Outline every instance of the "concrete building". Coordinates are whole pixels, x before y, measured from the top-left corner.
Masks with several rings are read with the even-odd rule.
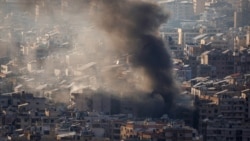
[[[223,91],[216,93],[217,96],[219,100],[219,109],[220,115],[222,115],[224,119],[229,120],[240,121],[244,121],[245,117],[245,99],[242,97],[240,92],[234,91],[223,90]]]
[[[184,45],[189,43],[193,43],[193,38],[199,35],[200,34],[198,29],[186,29],[178,28],[179,37],[178,42],[179,44]]]
[[[161,33],[163,38],[165,39],[169,39],[170,36],[173,42],[174,41],[175,44],[181,45],[185,45],[187,43],[193,43],[193,38],[199,35],[200,34],[198,29],[193,29],[179,28],[171,29],[163,28],[162,30],[161,28]]]
[[[239,74],[235,74],[226,77],[223,79],[217,81],[210,79],[198,78],[191,80],[191,84],[193,82],[197,83],[191,86],[191,94],[195,95],[196,99],[195,105],[197,106],[199,115],[199,122],[198,126],[199,132],[203,135],[203,139],[207,141],[218,140],[248,140],[249,134],[249,111],[248,113],[249,106],[248,101],[249,89],[245,89],[244,85],[244,81],[246,81],[246,77],[242,77],[244,76]]]
[[[245,109],[245,120],[246,122],[250,121],[250,102],[249,98],[250,94],[250,89],[245,89],[247,90],[244,90],[241,92],[242,96],[243,99],[244,97],[246,106]]]
[[[166,28],[165,30],[164,27],[161,31],[161,33],[163,40],[167,46],[167,48],[170,52],[171,56],[175,58],[179,58],[183,57],[183,46],[181,44],[182,40],[181,42],[180,37],[181,36],[179,32],[177,31],[180,29],[170,29]]]
[[[175,121],[167,123],[158,123],[151,121],[131,121],[121,126],[121,139],[126,140],[159,140],[178,141],[191,141],[200,140],[200,139],[195,129],[189,127],[184,125],[182,122]]]
[[[198,56],[204,51],[201,45],[197,44],[186,44],[184,48],[184,53],[186,56],[190,56],[194,57]]]
[[[168,0],[164,1],[159,1],[158,3],[159,5],[170,13],[170,20],[177,20],[177,13],[176,15],[177,7],[176,9],[177,5],[177,1],[175,0]]]
[[[192,43],[195,44],[201,44],[202,43],[202,39],[203,40],[206,38],[210,37],[210,35],[205,33],[201,34],[200,34],[196,36],[192,39]]]
[[[227,1],[231,4],[232,4],[233,9],[235,10],[234,15],[234,26],[235,28],[248,25],[249,23],[248,12],[249,14],[249,1],[247,0],[231,0]]]
[[[250,1],[246,0],[228,0],[227,2],[231,4],[234,9],[234,10],[239,11],[244,11],[248,6],[248,2]]]
[[[247,26],[246,39],[246,46],[250,46],[250,26]]]
[[[11,56],[9,56],[10,54],[9,55],[10,51],[9,53],[11,47],[9,42],[5,41],[0,39],[0,51],[1,49],[0,54],[0,58],[9,57]],[[1,32],[1,28],[0,30]]]
[[[190,66],[188,65],[184,65],[182,66],[175,66],[174,69],[174,73],[177,79],[181,82],[190,80],[192,77],[192,71]]]
[[[197,77],[204,77],[208,76],[212,77],[212,78],[216,76],[216,68],[214,66],[201,64],[202,65],[198,65],[197,68]]]
[[[204,134],[204,128],[206,128],[206,126],[204,126],[203,121],[206,119],[214,119],[214,117],[218,116],[219,111],[218,108],[218,103],[212,102],[207,101],[209,100],[202,100],[203,104],[200,105],[199,110],[199,116],[198,120],[199,124],[198,128],[201,134]]]
[[[193,0],[194,11],[195,15],[198,15],[204,12],[205,10],[205,4],[206,0]]]
[[[228,49],[229,45],[229,44],[225,36],[224,37],[224,33],[216,33],[215,35],[211,35],[206,37],[202,39],[201,39],[200,43],[204,45],[209,44],[210,44],[211,48],[216,48],[221,49],[223,50]]]
[[[249,64],[249,60],[250,56],[249,55],[249,51],[245,48],[244,48],[240,50],[236,50],[233,54],[234,58],[234,72],[239,73],[245,73],[249,71],[250,69],[249,65],[247,64]]]
[[[161,34],[162,34],[162,38],[166,40],[165,41],[168,43],[166,44],[171,44],[172,41],[172,44],[181,44],[179,38],[179,36],[178,29],[162,29]]]
[[[245,141],[249,140],[250,132],[249,125],[247,125],[241,122],[230,121],[226,121],[222,119],[219,119],[215,120],[208,120],[204,121],[204,124],[206,124],[206,127],[204,135],[204,141],[225,140],[236,141],[240,140]]]
[[[180,127],[176,126],[178,127],[167,127],[163,130],[165,131],[166,140],[168,140],[175,141],[173,140],[180,141],[193,141],[197,140],[197,141],[201,140],[201,139],[197,137],[198,138],[195,138],[195,134],[197,134],[192,128],[186,127]]]
[[[227,50],[223,51],[223,52],[217,49],[214,49],[210,51],[207,51],[201,54],[201,64],[206,65],[210,65],[215,67],[216,69],[216,76],[218,77],[222,77],[226,76],[235,72],[235,67],[236,67],[234,63],[235,61],[235,57],[234,59],[233,52],[229,50]]]
[[[109,122],[110,126],[109,125],[110,129],[109,131],[110,131],[108,136],[109,136],[111,140],[117,141],[121,140],[121,127],[124,123],[124,121],[118,120],[112,120]]]
[[[178,0],[163,0],[165,1],[160,1],[157,3],[166,10],[169,11],[170,15],[170,20],[178,21],[179,20],[188,20],[192,18],[194,16],[193,3],[188,1]]]
[[[80,111],[90,111],[101,112],[106,114],[110,114],[111,112],[111,95],[105,95],[101,93],[96,91],[89,88],[85,88],[81,90],[83,91],[78,93],[76,92],[71,93],[71,97],[70,102],[71,100],[71,105]]]
[[[178,9],[178,12],[177,10],[178,14],[177,15],[179,20],[185,20],[192,19],[194,15],[193,4],[192,2],[186,1],[179,1],[181,2],[177,5]]]
[[[223,30],[219,28],[216,28],[212,26],[202,26],[201,28],[200,26],[199,33],[202,34],[206,34],[211,35],[219,33],[223,33]]]

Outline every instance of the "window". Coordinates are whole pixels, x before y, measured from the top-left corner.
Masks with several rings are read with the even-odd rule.
[[[28,120],[30,119],[26,118],[25,117],[24,122],[28,122]]]
[[[21,128],[21,125],[17,124],[14,126],[18,129]]]
[[[215,108],[214,113],[217,113],[219,111],[216,109]]]
[[[50,133],[50,131],[46,130],[44,131],[44,135],[49,135]]]

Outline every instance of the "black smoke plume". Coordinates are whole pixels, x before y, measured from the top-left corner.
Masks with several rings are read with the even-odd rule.
[[[125,111],[132,112],[136,115],[143,117],[147,116],[158,117],[166,113],[170,115],[177,112],[173,112],[176,108],[176,103],[181,101],[179,96],[180,91],[173,80],[172,73],[172,65],[171,58],[159,34],[158,29],[161,24],[167,21],[168,15],[157,5],[153,3],[136,0],[74,0],[69,2],[67,6],[63,7],[58,1],[47,1],[37,0],[37,1],[21,7],[16,11],[28,11],[34,14],[38,5],[39,11],[37,15],[38,20],[35,22],[27,22],[30,24],[23,24],[30,27],[39,29],[45,25],[52,28],[52,32],[55,27],[61,28],[62,33],[71,34],[67,31],[72,31],[72,39],[78,44],[73,52],[80,53],[70,58],[67,68],[77,69],[77,66],[84,66],[90,62],[96,62],[95,69],[88,72],[84,72],[82,77],[77,76],[68,77],[58,76],[58,80],[62,80],[66,79],[69,83],[73,82],[74,86],[70,91],[72,92],[76,88],[87,85],[90,85],[105,97],[112,95],[112,105],[111,113],[119,113]],[[52,77],[51,70],[57,69],[64,70],[66,63],[55,63],[48,58],[43,62],[46,73],[42,74],[37,81],[43,85],[44,82],[54,84],[56,80]],[[124,55],[129,56],[128,67],[124,65],[126,61],[114,65],[113,61]],[[52,51],[57,47],[50,42],[49,47],[47,47],[52,49],[47,56],[58,56],[58,50]],[[63,55],[57,60],[64,60],[66,55],[71,56],[71,51],[59,50]],[[89,76],[95,76],[97,84],[90,83]],[[33,88],[33,84],[26,84]],[[60,95],[60,98],[64,99],[64,97]]]
[[[175,98],[180,92],[176,85],[172,75],[172,63],[171,58],[163,42],[158,33],[158,29],[160,25],[167,21],[168,15],[157,5],[152,3],[139,1],[125,0],[104,0],[102,1],[98,1],[97,14],[100,14],[97,20],[98,26],[108,34],[109,38],[111,38],[113,46],[118,53],[126,53],[131,55],[130,61],[132,66],[135,68],[143,68],[146,74],[149,78],[151,82],[152,96],[156,95],[160,95],[164,99],[166,106],[163,112],[168,112],[172,109],[174,104]]]

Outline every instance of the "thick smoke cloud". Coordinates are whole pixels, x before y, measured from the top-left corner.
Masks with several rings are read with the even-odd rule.
[[[126,109],[135,108],[129,111],[138,116],[143,116],[158,117],[166,113],[170,115],[173,114],[179,101],[182,105],[186,106],[187,100],[180,100],[180,91],[174,81],[172,75],[172,61],[166,47],[159,34],[158,29],[162,23],[167,22],[168,16],[157,4],[138,0],[74,0],[69,2],[65,7],[56,3],[56,1],[37,1],[16,10],[18,11],[29,11],[33,14],[38,5],[39,11],[35,16],[38,20],[31,22],[27,19],[27,29],[34,28],[34,33],[43,35],[52,32],[60,39],[66,35],[70,36],[63,42],[67,42],[74,48],[59,48],[53,38],[45,38],[48,42],[44,45],[35,47],[34,53],[30,52],[26,58],[21,58],[26,62],[30,62],[34,60],[38,60],[37,67],[45,73],[35,73],[26,75],[34,77],[37,84],[33,81],[21,83],[32,90],[37,91],[37,87],[46,84],[46,90],[52,93],[56,87],[59,96],[54,98],[64,102],[68,101],[69,93],[79,90],[83,91],[82,94],[85,94],[83,88],[89,86],[95,91],[92,93],[99,93],[104,97],[112,97],[113,102],[111,113],[118,113],[122,111],[122,108]],[[37,57],[36,51],[40,52],[44,50],[48,52],[45,56],[42,52],[43,57]],[[55,78],[55,69],[61,73]],[[67,71],[70,75],[62,75]],[[28,16],[31,20],[33,16]],[[25,45],[28,43],[21,43]]]
[[[114,48],[120,53],[127,53],[131,55],[130,59],[131,65],[135,68],[143,68],[145,72],[145,77],[149,77],[151,84],[152,95],[161,95],[164,100],[166,104],[166,111],[168,111],[172,108],[175,97],[179,94],[179,90],[176,86],[172,76],[172,63],[171,58],[163,42],[158,34],[158,29],[161,24],[167,21],[168,15],[165,13],[155,4],[147,2],[126,0],[105,0],[101,2],[98,2],[99,6],[99,14],[97,21],[98,26],[107,33],[107,35],[112,41]]]

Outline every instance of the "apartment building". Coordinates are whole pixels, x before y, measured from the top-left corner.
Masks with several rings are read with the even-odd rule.
[[[236,50],[233,55],[234,57],[234,72],[241,73],[246,73],[250,70],[250,66],[248,65],[249,63],[250,58],[249,54],[249,50],[247,48],[243,48],[240,50]]]
[[[124,121],[120,120],[110,120],[109,123],[109,130],[107,131],[110,131],[108,135],[107,135],[111,140],[116,141],[120,141],[121,139],[121,127],[124,123]]]
[[[218,107],[218,103],[212,102],[208,100],[201,100],[200,102],[204,103],[202,104],[200,104],[199,109],[199,116],[198,120],[199,118],[198,123],[199,123],[198,128],[201,134],[204,134],[204,130],[205,128],[203,122],[204,120],[209,119],[215,119],[213,118],[217,116],[219,112]]]
[[[69,95],[71,95],[70,102],[71,100],[71,105],[80,111],[91,111],[102,112],[108,114],[112,113],[111,112],[111,95],[107,94],[106,95],[101,93],[101,92],[96,91],[91,89],[92,88],[83,88],[81,91],[83,92],[74,92]]]
[[[236,65],[234,64],[236,59],[233,55],[233,52],[231,50],[227,50],[223,51],[217,49],[213,49],[209,51],[207,51],[201,54],[200,59],[201,57],[201,64],[214,66],[216,69],[216,76],[219,77],[224,77],[235,72],[235,69]]]
[[[184,45],[189,43],[193,43],[193,38],[200,34],[198,29],[176,28],[172,29],[164,28],[161,30],[162,37],[167,41],[166,39],[170,39],[167,37],[171,37],[172,41],[176,44],[180,45]]]
[[[192,2],[186,1],[180,1],[177,6],[178,10],[177,11],[177,16],[179,20],[187,20],[192,19],[194,15],[193,4]]]
[[[220,28],[216,28],[212,26],[203,26],[199,28],[199,30],[200,34],[204,34],[213,35],[214,34],[221,33],[224,31]]]
[[[204,50],[204,49],[201,45],[197,44],[186,44],[184,48],[184,53],[186,56],[190,56],[195,57],[200,55]]]
[[[229,0],[228,2],[230,3],[235,11],[234,16],[234,26],[235,28],[248,25],[249,23],[248,17],[247,13],[249,13],[249,1],[247,0]]]
[[[168,11],[170,14],[170,20],[176,20],[177,18],[177,14],[175,13],[177,5],[177,1],[175,0],[167,0],[165,1],[159,1],[158,4],[164,9],[168,10]]]
[[[1,51],[0,54],[0,58],[9,57],[10,53],[10,43],[7,43],[9,42],[2,40],[0,37],[0,47]],[[0,30],[1,32],[1,28]]]
[[[179,44],[184,45],[189,43],[193,43],[193,38],[199,35],[200,34],[198,29],[190,29],[178,28],[179,38]]]
[[[170,13],[170,20],[188,20],[192,18],[194,16],[193,3],[188,1],[180,0],[165,0],[163,1],[159,1],[158,4]]]
[[[205,10],[205,6],[206,0],[193,0],[194,11],[195,15],[198,15],[204,12]]]
[[[233,8],[237,11],[242,11],[246,10],[247,6],[248,8],[248,2],[250,1],[246,0],[228,0],[227,2],[231,4]]]
[[[162,37],[167,44],[171,44],[176,43],[174,44],[180,44],[179,37],[178,29],[177,28],[175,29],[171,29],[165,28],[167,29],[162,29],[161,33]],[[171,40],[173,42],[171,43]]]
[[[246,89],[241,92],[242,96],[242,98],[246,99],[245,100],[245,121],[248,122],[250,121],[250,102],[249,98],[250,94],[250,89]]]
[[[203,64],[199,65],[197,67],[197,76],[200,77],[204,77],[208,76],[212,77],[212,78],[216,76],[216,68],[214,66]]]
[[[204,135],[204,141],[224,140],[237,141],[241,141],[239,140],[246,141],[250,140],[250,132],[249,125],[243,123],[238,121],[229,121],[221,119],[217,119],[215,120],[210,120],[204,121],[204,123],[206,126],[205,132]]]
[[[171,121],[163,123],[164,122],[159,122],[159,123],[151,121],[130,121],[121,126],[121,139],[126,140],[136,139],[143,140],[158,140],[177,141],[189,141],[200,140],[199,136],[196,131],[196,130],[187,126],[183,123],[183,122],[175,120],[177,121]]]
[[[228,41],[227,40],[224,36],[224,33],[217,33],[215,34],[205,38],[201,39],[200,43],[204,45],[209,44],[210,44],[211,48],[216,48],[226,50],[224,49],[228,49],[229,45]]]
[[[216,94],[219,100],[219,103],[218,103],[220,114],[224,117],[222,118],[227,119],[237,121],[244,121],[245,119],[245,100],[242,96],[241,98],[241,93],[237,91],[232,91],[224,90],[222,91],[215,94],[215,96]]]
[[[192,71],[189,65],[178,65],[180,66],[175,66],[173,72],[174,70],[174,73],[178,81],[179,80],[180,82],[184,81],[187,81],[191,79],[192,77]]]
[[[205,79],[197,79],[196,83],[191,87],[191,94],[195,95],[196,99],[195,104],[198,110],[199,120],[198,128],[200,133],[204,136],[204,140],[208,141],[217,140],[248,140],[249,134],[249,123],[248,125],[249,117],[249,103],[248,99],[249,93],[249,89],[245,89],[247,86],[243,84],[246,84],[248,80],[245,74],[244,76],[239,74],[235,74],[226,77],[223,79],[217,81],[213,80]]]
[[[174,127],[167,127],[164,129],[165,135],[166,140],[173,141],[191,141],[196,140],[193,135],[194,131],[192,128],[187,127],[183,127],[179,126],[181,127],[176,126],[178,127],[172,126]]]

